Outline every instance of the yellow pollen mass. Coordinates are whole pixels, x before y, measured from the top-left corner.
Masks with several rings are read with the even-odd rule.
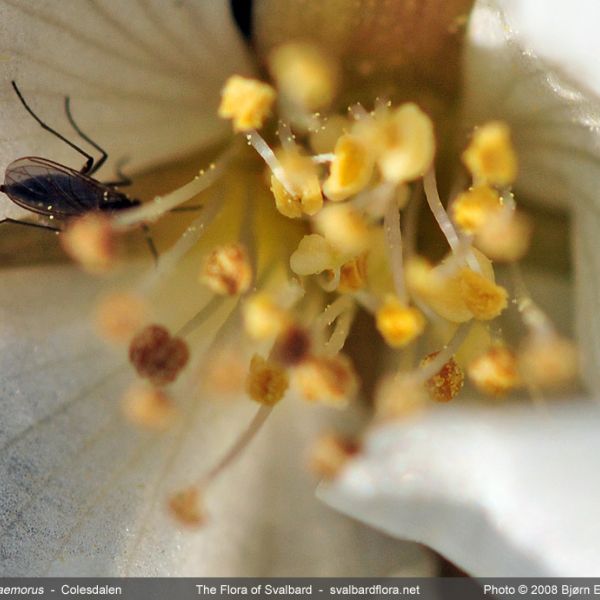
[[[488,184],[501,187],[511,185],[515,181],[517,174],[517,158],[511,142],[510,128],[504,122],[489,122],[475,130],[471,142],[463,154],[463,161],[472,175],[475,182]]]
[[[385,300],[381,307],[376,311],[376,326],[378,330],[390,346],[398,348],[406,346],[422,333],[426,325],[426,321],[422,313],[415,308],[407,306],[394,296],[389,295]]]
[[[495,318],[507,307],[507,293],[505,289],[482,275],[469,269],[462,269],[460,276],[461,295],[467,307],[476,319],[483,320],[490,320]]]
[[[279,91],[282,95],[294,104],[306,110],[312,111],[328,107],[334,99],[338,83],[339,76],[337,66],[330,56],[326,55],[316,46],[301,42],[290,42],[274,49],[269,56],[269,68]]]
[[[246,381],[246,390],[249,396],[255,401],[263,405],[272,406],[278,403],[283,397],[289,385],[289,381],[286,371],[279,366],[271,362],[264,359],[258,355],[254,355],[251,361],[249,372]]]
[[[495,345],[471,362],[467,368],[467,375],[476,387],[483,393],[494,396],[502,396],[519,386],[521,382],[516,355],[503,345]]]
[[[253,338],[259,340],[271,338],[276,336],[282,331],[289,321],[288,315],[272,298],[268,293],[261,292],[248,299],[244,305],[243,310],[244,323],[246,332]]]
[[[232,75],[226,82],[221,95],[221,101],[218,111],[220,117],[233,120],[234,131],[247,131],[261,128],[265,120],[269,116],[273,104],[276,98],[276,92],[271,86],[261,81],[236,75]]]
[[[329,176],[323,185],[323,191],[328,198],[335,202],[342,201],[364,189],[371,179],[373,168],[373,156],[370,148],[360,137],[350,134],[345,134],[338,139],[334,152],[334,158],[331,164]]]
[[[432,164],[435,153],[435,140],[433,124],[429,116],[425,113],[415,104],[409,102],[399,107],[383,120],[379,128],[377,137],[378,155],[377,163],[382,176],[385,180],[395,183],[407,182],[423,176]]]
[[[348,204],[330,205],[323,209],[315,218],[315,225],[318,232],[337,250],[341,253],[348,256],[356,256],[369,248],[370,234],[369,228],[364,218]]]
[[[467,233],[473,233],[481,227],[489,218],[492,215],[500,210],[502,206],[502,201],[497,191],[486,185],[482,185],[471,188],[467,191],[460,194],[455,200],[452,205],[452,213],[454,221],[461,229]]]

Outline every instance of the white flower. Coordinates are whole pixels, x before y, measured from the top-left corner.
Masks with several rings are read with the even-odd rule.
[[[547,409],[511,408],[440,410],[421,421],[376,430],[369,436],[366,451],[349,466],[334,485],[320,489],[320,495],[332,506],[398,537],[425,542],[474,576],[598,576],[600,553],[598,453],[598,429],[600,413],[594,401],[600,386],[599,372],[600,346],[598,234],[600,230],[598,182],[600,175],[600,66],[596,30],[600,7],[594,0],[563,3],[545,0],[479,0],[471,18],[466,57],[466,117],[468,124],[499,117],[511,124],[521,162],[517,193],[544,206],[559,206],[570,211],[576,286],[575,315],[587,393]],[[564,328],[571,304],[567,283],[550,274],[536,295]],[[549,264],[572,251],[570,247],[549,247]]]
[[[106,283],[61,264],[3,269],[0,291],[0,386],[3,409],[0,430],[0,573],[4,575],[185,575],[206,576],[386,574],[393,570],[418,575],[432,572],[430,556],[414,545],[395,542],[335,514],[313,498],[310,477],[302,474],[303,448],[323,424],[323,415],[289,403],[276,412],[252,448],[210,492],[211,523],[200,533],[179,530],[163,509],[165,497],[216,460],[249,420],[252,410],[248,403],[202,403],[195,414],[162,437],[134,430],[121,418],[118,401],[129,375],[125,362],[97,341],[86,316]],[[220,88],[229,73],[250,73],[253,66],[230,18],[227,2],[156,0],[145,3],[71,0],[63,3],[6,0],[0,7],[1,51],[0,172],[17,157],[39,155],[76,167],[81,157],[42,129],[24,112],[9,84],[14,79],[38,115],[69,138],[76,139],[64,115],[64,95],[69,95],[76,120],[90,137],[106,145],[112,157],[97,177],[110,180],[114,161],[129,156],[132,171],[186,156],[222,139],[228,128],[215,117]],[[25,265],[32,254],[40,260],[51,246],[42,234],[23,244],[26,228],[3,224],[3,250],[9,263]],[[21,218],[28,214],[0,196],[1,217]],[[123,283],[138,275],[127,271],[118,275]]]

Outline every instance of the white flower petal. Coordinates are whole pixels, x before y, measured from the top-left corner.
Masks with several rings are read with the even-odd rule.
[[[314,498],[314,482],[303,472],[305,447],[323,426],[325,414],[294,402],[282,404],[246,454],[207,495],[210,524],[198,531],[180,531],[164,510],[168,495],[206,472],[245,427],[256,408],[254,404],[197,399],[196,411],[166,435],[153,437],[133,429],[120,417],[119,398],[133,376],[124,358],[109,352],[95,337],[85,317],[104,283],[65,266],[4,271],[0,299],[0,364],[3,413],[0,428],[0,572],[5,575],[174,575],[215,576],[384,574],[401,567],[416,575],[432,574],[433,563],[428,553],[412,544],[396,542],[331,512]]]
[[[440,408],[422,421],[381,428],[368,438],[365,453],[345,470],[334,485],[320,489],[320,497],[334,507],[379,529],[400,537],[426,543],[473,576],[598,576],[600,561],[600,511],[597,500],[600,489],[598,470],[600,410],[592,404],[573,401],[571,405],[556,407],[547,411],[499,408],[485,410]]]
[[[82,130],[110,153],[111,158],[99,178],[114,178],[113,162],[128,156],[132,160],[127,168],[136,169],[179,156],[215,141],[227,133],[229,127],[215,116],[221,85],[228,74],[251,70],[247,54],[229,14],[229,3],[224,0],[205,1],[152,0],[118,3],[107,0],[53,2],[28,0],[7,0],[0,5],[0,59],[3,63],[0,78],[0,173],[14,159],[24,156],[43,156],[79,169],[83,158],[65,144],[40,128],[20,104],[10,84],[11,79],[17,82],[27,100],[42,119],[70,139],[88,149],[72,130],[64,113],[64,97],[69,94],[73,113]],[[0,204],[0,216],[20,214],[3,195]]]
[[[596,367],[600,359],[600,320],[598,313],[599,284],[597,226],[600,221],[600,195],[597,190],[600,179],[600,98],[593,93],[600,90],[599,54],[593,47],[598,44],[597,36],[588,34],[600,9],[596,2],[582,0],[572,3],[506,0],[479,0],[472,15],[466,57],[466,124],[471,126],[489,119],[504,119],[511,125],[519,156],[519,176],[516,188],[517,196],[544,205],[569,209],[575,216],[573,231],[576,278],[578,332],[581,343],[584,380],[590,389],[600,390],[600,376]],[[556,248],[556,252],[568,254],[572,248]],[[572,81],[586,84],[577,87]]]

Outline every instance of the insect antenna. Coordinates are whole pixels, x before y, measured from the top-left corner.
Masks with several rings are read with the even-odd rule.
[[[104,164],[108,157],[108,153],[81,130],[75,121],[72,115],[70,105],[70,96],[65,96],[65,112],[70,123],[79,136],[86,141],[103,155],[101,157],[93,166],[91,164],[89,170],[85,170],[85,174],[92,175]]]
[[[147,224],[143,223],[141,226],[145,236],[148,247],[154,259],[155,265],[158,265],[159,255],[157,249],[151,236],[150,229]]]
[[[38,123],[43,129],[51,133],[82,155],[86,158],[86,163],[81,170],[81,173],[86,174],[93,168],[94,162],[94,158],[89,154],[42,121],[34,112],[27,103],[21,93],[15,81],[11,81],[12,85],[19,99],[26,110]]]
[[[11,218],[4,218],[0,220],[0,225],[6,223],[16,224],[20,225],[25,226],[48,230],[55,232],[60,232],[62,229],[45,224],[19,220]]]

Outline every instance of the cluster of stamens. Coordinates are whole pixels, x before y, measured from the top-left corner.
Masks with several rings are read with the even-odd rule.
[[[529,220],[518,209],[511,189],[517,175],[517,161],[508,127],[499,121],[482,124],[464,144],[460,173],[471,181],[443,205],[435,178],[436,139],[433,119],[415,103],[394,104],[377,99],[370,111],[356,103],[343,115],[331,110],[339,80],[339,69],[320,55],[318,49],[295,43],[274,51],[270,70],[277,86],[236,75],[226,82],[219,112],[261,157],[268,168],[261,202],[270,202],[278,227],[291,232],[285,255],[279,254],[285,276],[272,285],[258,265],[261,239],[249,248],[242,236],[205,249],[197,267],[199,281],[222,303],[234,298],[243,328],[237,331],[237,349],[205,356],[204,378],[216,381],[223,355],[246,364],[245,392],[261,406],[244,444],[257,432],[267,415],[291,390],[308,401],[343,407],[359,392],[360,352],[351,357],[342,352],[359,309],[370,315],[373,334],[392,353],[403,357],[403,369],[381,373],[375,404],[375,422],[412,418],[438,403],[446,403],[458,397],[466,380],[486,396],[500,397],[522,388],[537,390],[566,385],[577,373],[573,344],[560,336],[522,284],[517,263],[527,252],[531,230]],[[158,429],[169,426],[175,409],[164,388],[178,379],[190,356],[200,362],[183,338],[152,322],[135,297],[122,295],[104,301],[97,314],[102,331],[111,338],[128,341],[130,361],[146,387],[136,387],[126,395],[126,413],[138,425]],[[169,209],[194,197],[226,171],[225,160],[188,185],[115,219],[114,231],[157,219]],[[187,524],[200,524],[199,494],[241,450],[238,443],[216,468],[170,502],[174,514]],[[408,209],[418,215],[423,196],[449,250],[442,260],[415,246],[417,219],[404,219]],[[319,473],[332,478],[359,446],[329,435],[316,449],[312,461]],[[512,302],[520,312],[526,334],[520,344],[505,338],[495,324]],[[103,259],[104,238],[98,243],[86,238],[97,252],[72,251],[94,270],[103,270],[109,261]],[[279,104],[278,136],[269,137],[268,124],[276,100]],[[505,288],[495,281],[495,266],[503,264],[513,283]],[[176,248],[160,259],[174,269],[183,250]],[[77,249],[85,235],[74,228],[69,244]],[[99,240],[103,224],[85,224]],[[273,148],[267,140],[278,139]]]

